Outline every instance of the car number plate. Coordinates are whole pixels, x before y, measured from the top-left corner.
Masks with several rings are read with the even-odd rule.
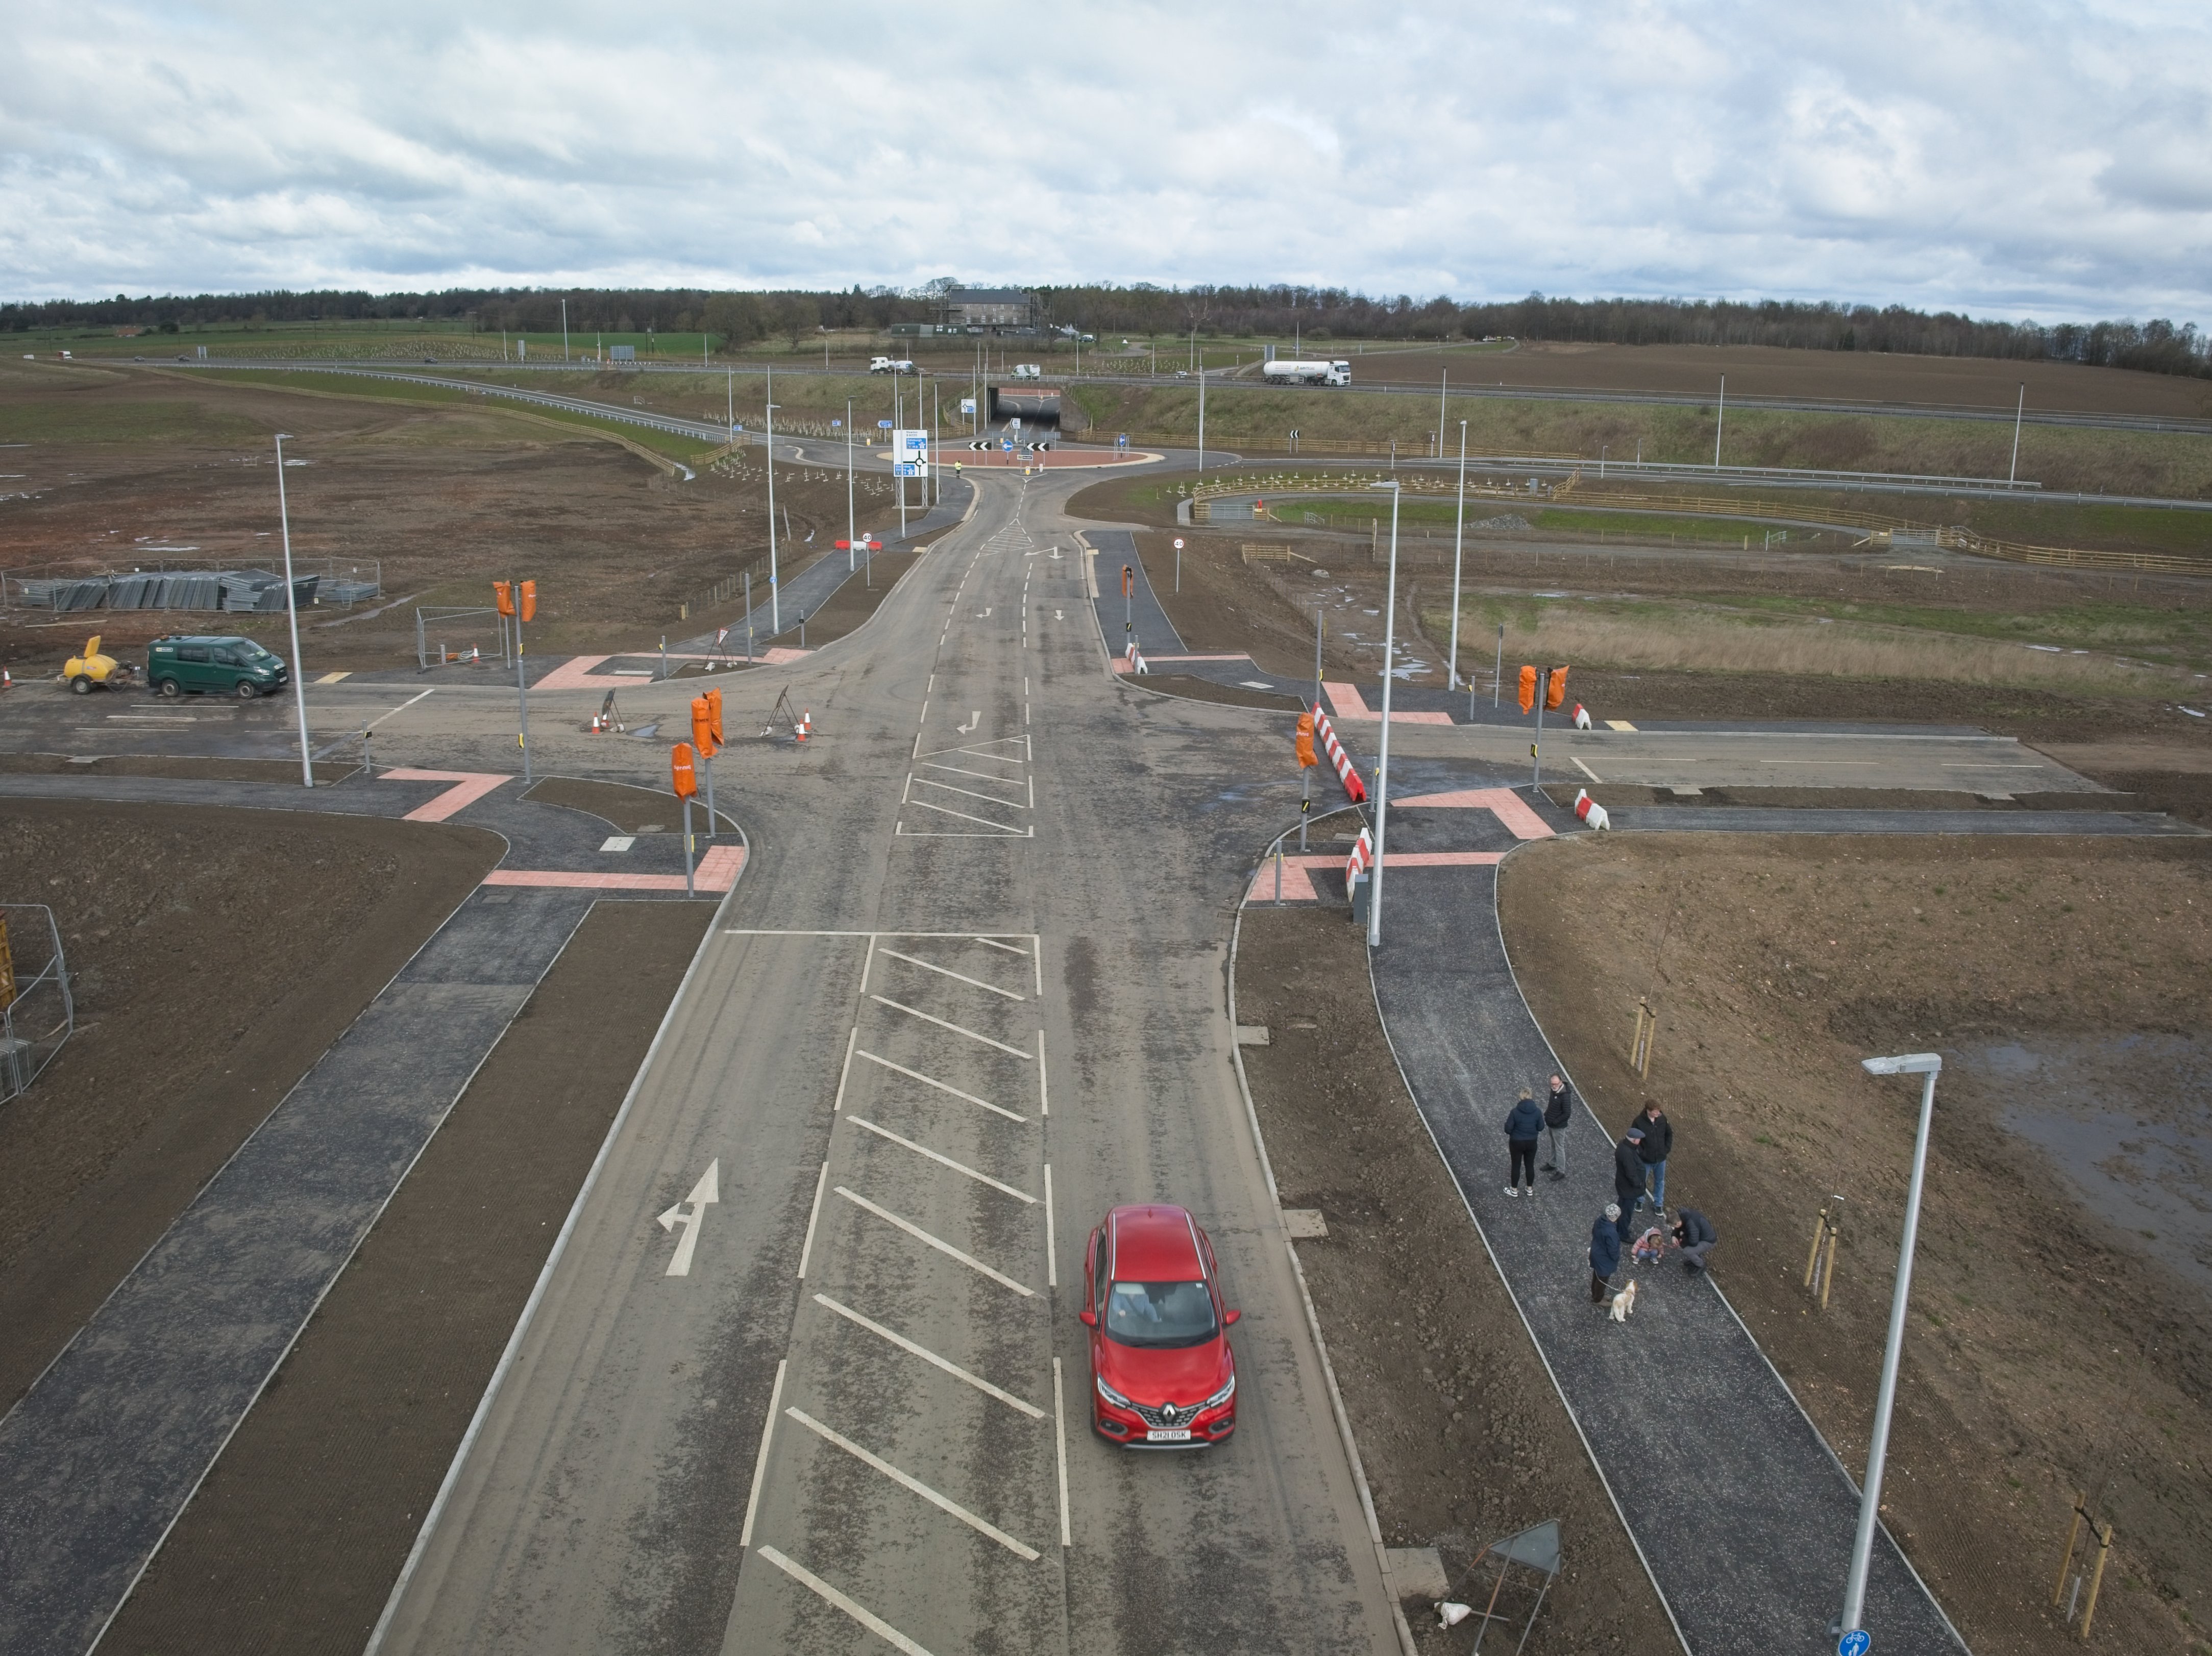
[[[1189,1441],[1193,1435],[1189,1429],[1152,1429],[1147,1432],[1147,1441]]]

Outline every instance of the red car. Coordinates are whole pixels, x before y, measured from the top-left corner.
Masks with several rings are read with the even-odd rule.
[[[1211,1242],[1185,1209],[1156,1204],[1116,1207],[1091,1234],[1086,1253],[1085,1300],[1080,1319],[1091,1328],[1093,1425],[1098,1435],[1128,1447],[1197,1448],[1226,1441],[1236,1427],[1236,1372],[1227,1331],[1242,1314],[1224,1305]]]

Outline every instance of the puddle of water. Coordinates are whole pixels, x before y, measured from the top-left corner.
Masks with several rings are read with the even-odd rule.
[[[2212,1291],[2212,1040],[2183,1035],[2133,1034],[2100,1037],[2051,1037],[1948,1051],[1946,1056],[1965,1078],[1993,1098],[2002,1126],[2047,1152],[2062,1176],[2090,1210],[2115,1226],[2130,1241],[2201,1288]]]

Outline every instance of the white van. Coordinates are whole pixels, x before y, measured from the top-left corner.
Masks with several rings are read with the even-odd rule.
[[[1042,378],[1042,366],[1032,363],[1020,363],[1014,366],[1013,377],[1017,379],[1038,379]]]

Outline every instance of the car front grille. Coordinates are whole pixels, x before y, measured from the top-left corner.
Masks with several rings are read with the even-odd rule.
[[[1149,1428],[1156,1429],[1188,1429],[1200,1410],[1197,1404],[1178,1404],[1171,1403],[1156,1406],[1133,1404],[1134,1410]]]

